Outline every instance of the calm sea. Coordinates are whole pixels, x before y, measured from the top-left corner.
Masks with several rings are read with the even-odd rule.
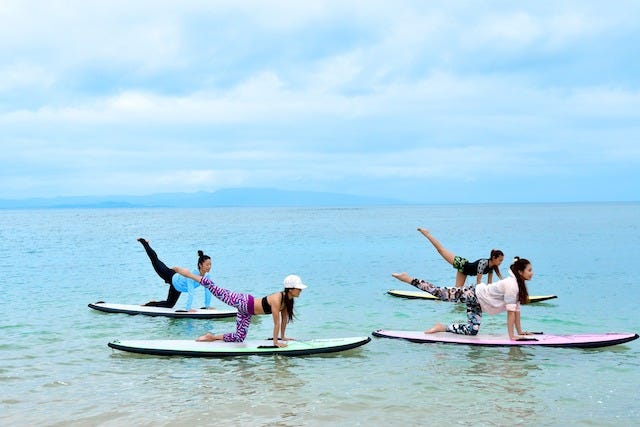
[[[377,328],[421,330],[436,323],[465,319],[464,309],[453,304],[399,299],[386,294],[387,289],[411,289],[389,275],[402,270],[437,283],[452,284],[456,274],[415,229],[425,226],[451,250],[470,259],[485,257],[493,247],[532,260],[535,276],[528,286],[532,295],[557,294],[558,300],[523,307],[523,328],[551,333],[640,332],[638,259],[640,244],[640,203],[610,204],[457,205],[409,207],[323,208],[117,209],[18,210],[0,211],[0,272],[3,281],[0,323],[0,424],[8,426],[235,425],[612,425],[640,425],[638,398],[640,379],[640,340],[604,349],[504,348],[473,348],[451,345],[429,345],[375,338],[364,347],[339,354],[293,358],[271,356],[218,359],[138,356],[110,350],[106,344],[115,338],[192,339],[212,328],[219,332],[234,328],[233,320],[181,320],[99,313],[86,307],[97,300],[136,304],[165,297],[167,289],[152,269],[136,237],[145,236],[168,265],[195,266],[198,248],[214,259],[213,277],[222,286],[260,296],[279,290],[286,274],[298,273],[309,286],[296,303],[298,317],[287,333],[297,339],[369,335]],[[270,337],[271,319],[255,317],[248,338]],[[505,315],[485,316],[481,332],[504,333]]]

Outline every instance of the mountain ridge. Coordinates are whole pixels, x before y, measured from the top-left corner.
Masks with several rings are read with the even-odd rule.
[[[138,208],[241,207],[254,207],[339,206],[360,206],[408,204],[404,201],[390,198],[366,196],[338,193],[310,191],[297,191],[268,188],[229,188],[211,192],[202,191],[191,193],[184,192],[164,193],[137,196],[127,195],[93,196],[59,196],[48,198],[0,199],[0,209],[23,209],[106,208]]]

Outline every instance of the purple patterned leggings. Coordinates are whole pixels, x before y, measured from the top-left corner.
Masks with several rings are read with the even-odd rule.
[[[218,286],[207,277],[203,277],[200,282],[205,287],[210,290],[214,296],[224,303],[237,309],[236,329],[236,333],[226,333],[222,335],[225,342],[243,342],[246,337],[253,313],[253,297],[249,294],[239,293],[224,289]]]

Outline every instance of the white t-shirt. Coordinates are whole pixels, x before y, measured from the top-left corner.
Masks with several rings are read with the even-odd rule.
[[[520,311],[520,304],[518,300],[518,295],[519,291],[517,281],[510,270],[510,277],[498,281],[488,285],[482,282],[476,286],[476,296],[481,306],[483,312],[493,315],[506,311]]]

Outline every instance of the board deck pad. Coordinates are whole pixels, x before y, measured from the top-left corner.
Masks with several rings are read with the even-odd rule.
[[[198,309],[194,312],[172,308],[147,306],[109,303],[100,301],[88,304],[88,307],[100,311],[110,313],[122,313],[132,315],[158,316],[176,318],[207,319],[230,317],[235,317],[238,311],[234,308],[224,309]]]
[[[412,291],[392,289],[387,291],[388,294],[393,296],[410,299],[421,299],[438,301],[438,298],[424,291]],[[529,296],[529,303],[535,303],[557,298],[557,295],[541,295],[539,296]]]
[[[427,334],[422,331],[405,331],[380,329],[371,333],[377,337],[402,339],[418,343],[442,343],[478,346],[536,346],[593,348],[610,346],[625,343],[637,339],[639,334],[629,333],[612,333],[590,334],[558,335],[543,334],[527,335],[527,340],[510,340],[507,335],[488,335],[480,334],[473,336],[456,334],[445,332],[439,332],[431,334]]]
[[[116,340],[108,343],[109,347],[123,351],[150,355],[171,356],[208,357],[219,357],[280,354],[286,356],[298,356],[346,351],[364,345],[370,341],[371,337],[357,337],[287,341],[287,347],[280,348],[273,346],[273,340],[247,340],[241,343],[217,341],[207,342],[198,342],[194,340]]]

